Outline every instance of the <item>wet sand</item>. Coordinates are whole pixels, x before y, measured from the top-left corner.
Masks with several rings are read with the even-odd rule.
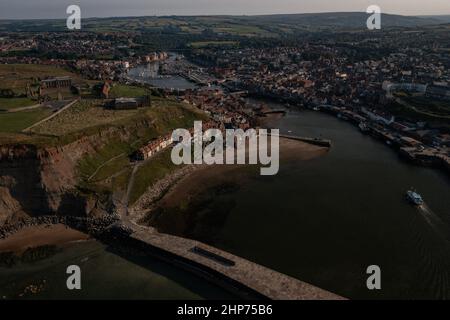
[[[192,197],[201,192],[216,185],[227,183],[233,183],[240,184],[251,178],[259,175],[260,165],[215,165],[211,166],[204,166],[181,179],[161,200],[158,206],[173,206],[188,198]],[[328,149],[311,145],[303,142],[288,139],[280,138],[280,168],[284,161],[304,161],[313,159],[326,153]]]
[[[56,225],[34,226],[25,228],[4,239],[0,240],[0,252],[13,252],[17,254],[21,254],[29,248],[34,248],[46,245],[65,246],[70,244],[70,243],[89,240],[90,236],[60,224]]]
[[[183,206],[183,203],[189,203],[198,195],[212,188],[226,184],[230,184],[240,186],[250,179],[259,177],[261,165],[198,165],[190,170],[186,170],[186,174],[172,185],[166,193],[161,197],[146,197],[145,195],[137,202],[135,207],[132,211],[136,220],[149,215],[155,208],[173,208]],[[280,138],[280,168],[285,162],[307,161],[325,155],[329,149],[290,139]],[[169,176],[163,179],[170,179]]]

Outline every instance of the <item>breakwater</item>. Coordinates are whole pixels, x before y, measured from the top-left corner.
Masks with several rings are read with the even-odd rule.
[[[99,218],[89,218],[53,216],[45,216],[34,218],[24,219],[12,225],[5,225],[0,228],[0,239],[3,239],[26,227],[43,225],[62,224],[90,235],[108,244],[113,245],[125,246],[140,251],[197,275],[243,299],[309,300],[339,300],[344,298],[270,269],[197,241],[159,233],[154,228],[141,226],[128,221],[120,221],[118,217],[112,215]]]
[[[263,299],[288,300],[339,300],[344,298],[309,284],[244,259],[200,242],[157,232],[154,228],[141,226],[131,222],[115,223],[110,229],[111,234],[145,250],[168,262],[198,275],[226,289],[243,298],[257,297]]]

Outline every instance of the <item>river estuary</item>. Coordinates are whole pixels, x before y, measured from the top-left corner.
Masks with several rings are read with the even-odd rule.
[[[321,137],[333,140],[333,146],[327,156],[300,163],[280,163],[280,173],[274,177],[261,177],[247,184],[234,194],[226,196],[234,205],[214,244],[223,249],[302,280],[350,298],[450,298],[450,181],[445,174],[436,170],[410,165],[402,161],[394,150],[369,136],[364,135],[354,126],[323,113],[311,111],[290,111],[283,119],[274,121],[271,126],[280,129],[281,133],[312,137]],[[369,291],[366,286],[366,268],[371,265],[379,265],[382,273],[382,291]],[[425,198],[426,206],[419,208],[411,206],[405,199],[405,193],[413,185]],[[277,110],[281,105],[270,103]],[[215,201],[225,201],[219,197]]]

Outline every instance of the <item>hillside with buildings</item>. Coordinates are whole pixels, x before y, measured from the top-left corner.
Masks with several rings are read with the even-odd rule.
[[[111,213],[114,206],[113,195],[122,196],[126,193],[130,176],[133,169],[133,154],[142,147],[177,128],[192,126],[193,121],[205,117],[199,110],[172,98],[158,97],[144,87],[117,84],[110,82],[97,84],[86,82],[72,74],[71,76],[43,77],[44,73],[59,75],[68,73],[62,69],[41,66],[38,71],[43,80],[37,81],[35,97],[23,91],[21,85],[8,88],[16,97],[4,97],[2,101],[7,101],[7,108],[0,112],[0,185],[1,199],[0,203],[1,223],[34,216],[62,214],[76,216],[96,216]],[[11,70],[23,70],[26,66],[18,65]],[[76,91],[77,85],[83,86],[84,93]],[[15,75],[4,72],[4,77]],[[145,191],[148,185],[144,185],[140,192]],[[170,165],[163,161],[162,166]],[[144,183],[153,183],[150,179]],[[24,105],[17,105],[19,100]]]

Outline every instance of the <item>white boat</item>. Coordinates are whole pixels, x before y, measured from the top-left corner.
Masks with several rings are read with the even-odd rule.
[[[409,190],[406,195],[407,195],[408,202],[409,201],[413,204],[417,206],[423,205],[424,201],[421,195],[415,191],[411,190]]]

